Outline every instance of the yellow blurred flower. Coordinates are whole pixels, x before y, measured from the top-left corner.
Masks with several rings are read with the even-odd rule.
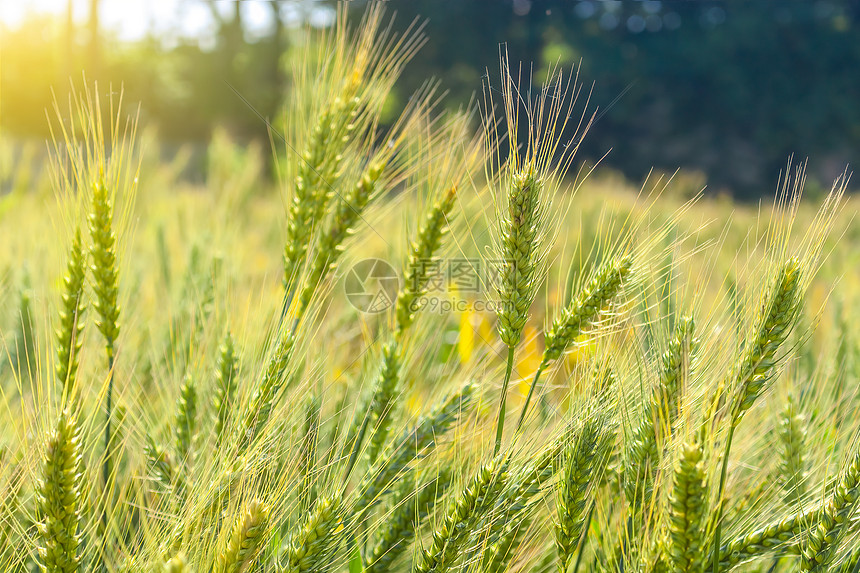
[[[589,360],[596,352],[597,346],[595,338],[587,334],[582,334],[573,340],[565,357],[566,363],[571,367],[581,362]]]
[[[457,349],[461,363],[465,364],[469,362],[473,354],[475,343],[475,331],[473,323],[474,313],[471,308],[468,308],[460,314],[460,322]]]
[[[515,371],[520,378],[520,381],[517,387],[519,394],[524,397],[528,393],[529,385],[534,374],[540,364],[543,352],[538,342],[538,331],[532,324],[527,324],[524,329],[523,334],[524,343],[520,349]]]

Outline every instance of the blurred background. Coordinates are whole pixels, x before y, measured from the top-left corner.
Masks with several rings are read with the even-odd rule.
[[[395,27],[406,29],[416,18],[424,22],[428,42],[405,71],[389,107],[391,119],[427,77],[438,77],[449,92],[444,104],[453,108],[481,99],[483,79],[497,80],[500,45],[505,46],[513,61],[534,62],[536,84],[546,66],[581,64],[580,79],[598,119],[584,142],[580,159],[595,161],[607,154],[602,169],[616,171],[634,183],[642,180],[652,168],[670,173],[679,167],[696,186],[708,185],[708,193],[728,193],[743,201],[771,194],[788,158],[809,159],[810,192],[824,187],[860,154],[860,6],[856,0],[686,0],[389,0],[390,13],[396,12]],[[258,117],[277,118],[283,97],[290,89],[290,54],[306,37],[306,29],[332,26],[338,4],[319,0],[1,0],[0,7],[0,175],[0,192],[9,192],[19,163],[39,164],[49,132],[46,117],[55,93],[60,102],[67,97],[70,80],[98,80],[101,92],[124,90],[125,105],[139,106],[143,126],[157,133],[159,153],[169,156],[181,149],[192,150],[181,175],[191,180],[204,178],[206,152],[214,133],[225,133],[240,144],[270,145],[266,124]],[[354,0],[348,7],[359,16],[366,2]]]

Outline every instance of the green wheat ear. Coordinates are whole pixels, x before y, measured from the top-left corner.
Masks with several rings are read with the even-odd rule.
[[[393,341],[384,346],[382,365],[373,389],[373,393],[368,411],[365,415],[369,417],[368,423],[372,431],[367,450],[367,457],[370,463],[373,464],[387,441],[391,426],[391,411],[395,405],[397,388],[400,377],[400,345]]]
[[[616,296],[632,271],[633,258],[630,254],[617,259],[609,261],[601,266],[588,284],[583,288],[554,321],[546,335],[543,361],[547,363],[558,359],[573,340],[580,335],[588,323],[596,319],[599,314]]]
[[[443,521],[434,532],[431,544],[421,552],[413,573],[442,573],[452,568],[465,546],[473,530],[480,520],[494,505],[508,478],[508,462],[504,457],[500,456],[483,465],[472,478],[469,484],[456,499]]]
[[[820,505],[813,508],[791,515],[773,523],[769,523],[739,537],[722,546],[720,553],[720,563],[722,568],[727,570],[744,561],[763,555],[769,551],[796,541],[801,533],[809,528],[809,524],[819,519],[822,512]]]
[[[493,451],[496,456],[501,450],[506,412],[508,387],[513,367],[515,348],[519,342],[539,287],[544,257],[541,248],[546,233],[544,213],[547,207],[540,202],[544,184],[532,163],[522,168],[518,165],[513,165],[507,196],[507,213],[500,224],[501,230],[499,241],[502,268],[496,286],[499,299],[499,307],[497,311],[497,327],[501,339],[508,348],[505,374],[502,385]]]
[[[529,312],[537,292],[540,258],[542,212],[541,195],[544,184],[532,169],[522,169],[513,174],[508,193],[508,208],[501,240],[502,268],[498,293],[500,301],[500,311],[498,315],[498,328],[501,339],[511,349],[520,341],[522,331],[529,317]]]
[[[499,538],[489,546],[485,553],[483,572],[488,573],[503,573],[508,570],[510,562],[522,546],[522,541],[532,522],[533,515],[528,512],[524,512],[512,518],[507,524],[500,524],[501,534],[496,534]]]
[[[803,270],[798,257],[791,257],[780,269],[763,306],[755,332],[733,374],[734,392],[730,409],[729,429],[725,442],[717,499],[721,500],[725,489],[729,460],[734,433],[744,415],[764,391],[767,384],[773,377],[779,349],[796,323],[803,299]],[[712,556],[714,573],[718,571],[722,524],[722,501],[716,507],[716,525],[713,542]],[[717,408],[720,398],[718,394],[712,405]],[[704,433],[707,423],[701,428]]]
[[[244,511],[235,523],[225,548],[219,556],[215,568],[216,573],[242,573],[251,570],[258,554],[264,546],[266,540],[269,521],[269,509],[266,504],[258,500],[252,500],[246,507]]]
[[[689,573],[702,573],[708,563],[707,550],[708,544],[707,540],[708,494],[702,448],[697,444],[686,444],[683,449],[681,458],[675,471],[673,485],[669,500],[669,513],[668,518],[669,540],[668,556],[673,571]]]
[[[586,523],[586,504],[594,484],[599,483],[609,459],[613,435],[599,415],[591,415],[578,430],[566,452],[563,473],[557,485],[558,521],[555,525],[555,536],[558,555],[558,570],[562,573],[568,570]]]
[[[316,492],[317,480],[314,472],[317,461],[317,452],[321,422],[322,399],[318,393],[312,391],[305,400],[305,418],[302,438],[300,444],[300,474],[302,479],[299,500],[302,511],[306,511],[311,506],[311,502],[316,498]]]
[[[806,418],[798,412],[798,408],[792,395],[789,395],[784,409],[780,417],[777,435],[779,440],[780,458],[779,474],[782,487],[785,494],[784,501],[788,507],[796,507],[803,498],[806,492],[806,462],[804,458],[806,437]]]
[[[400,340],[411,325],[414,319],[416,301],[425,293],[427,288],[429,263],[437,253],[441,246],[442,239],[448,228],[456,197],[456,186],[451,186],[426,215],[415,240],[411,245],[409,257],[404,274],[404,284],[396,299],[396,320],[395,339]]]
[[[89,217],[89,227],[92,240],[91,253],[93,260],[91,268],[94,280],[95,302],[94,307],[99,317],[95,324],[104,338],[110,367],[112,367],[116,341],[119,333],[118,278],[116,246],[116,238],[112,229],[113,209],[105,182],[102,178],[93,187],[92,205]]]
[[[801,571],[818,572],[829,571],[837,549],[850,530],[850,519],[857,509],[860,498],[860,452],[856,452],[852,457],[846,469],[837,484],[834,492],[826,503],[817,526],[809,537],[802,552]]]
[[[315,254],[299,298],[299,307],[297,312],[300,316],[307,308],[317,287],[324,279],[343,251],[343,242],[355,228],[368,204],[373,196],[387,164],[383,159],[371,164],[361,176],[358,181],[340,200],[328,225],[321,233]]]
[[[781,268],[761,315],[760,323],[744,357],[738,367],[736,376],[737,386],[732,412],[732,424],[736,425],[764,390],[766,384],[772,378],[778,349],[786,339],[797,319],[802,300],[801,292],[802,270],[799,260],[793,256]]]
[[[320,224],[326,208],[340,176],[340,165],[345,150],[349,145],[356,127],[355,120],[360,103],[356,95],[362,79],[359,75],[353,75],[342,94],[325,107],[312,131],[310,141],[298,164],[298,171],[294,183],[294,195],[288,211],[287,239],[284,252],[284,281],[288,291],[292,289],[307,254],[308,245],[314,229]]]
[[[632,271],[633,259],[630,254],[617,259],[608,261],[601,266],[594,277],[582,289],[556,318],[545,336],[545,349],[540,363],[531,383],[519,417],[517,432],[522,428],[531,401],[543,371],[563,354],[566,349],[583,331],[588,324],[597,318],[602,310],[606,308],[617,295]]]
[[[81,487],[83,463],[81,449],[81,440],[74,416],[70,411],[66,410],[59,416],[56,427],[48,437],[41,478],[36,487],[38,511],[42,518],[38,525],[39,539],[38,551],[41,571],[49,573],[69,573],[79,571],[81,560],[78,550],[81,540],[79,525],[81,518]]]
[[[215,374],[215,387],[214,410],[217,416],[214,429],[218,445],[222,442],[229,423],[234,403],[237,386],[237,377],[239,365],[238,354],[235,347],[235,342],[229,330],[225,334],[219,349],[219,354]]]
[[[164,573],[188,573],[188,567],[187,562],[183,554],[179,554],[170,559],[165,563],[164,568]]]
[[[630,503],[637,506],[651,501],[654,479],[660,456],[660,446],[665,443],[680,412],[682,393],[685,387],[696,345],[694,337],[694,319],[690,316],[686,316],[677,321],[675,333],[661,357],[661,369],[659,378],[654,386],[650,400],[646,405],[639,425],[634,429],[626,460],[625,492]],[[662,438],[658,443],[658,437]]]
[[[192,376],[187,375],[181,387],[178,401],[174,432],[176,452],[179,460],[184,464],[188,463],[192,448],[193,439],[196,432],[197,416],[197,391],[196,384]]]
[[[322,497],[317,500],[313,510],[309,512],[304,522],[299,530],[290,541],[286,552],[285,563],[282,569],[283,573],[300,573],[325,570],[325,565],[334,550],[339,544],[333,539],[341,524],[339,502],[336,498]],[[340,533],[344,528],[340,527]]]
[[[80,350],[83,342],[82,336],[85,304],[83,300],[83,290],[86,271],[86,254],[83,247],[81,229],[77,228],[69,251],[66,274],[63,279],[63,290],[59,320],[59,325],[56,331],[57,343],[57,355],[56,376],[63,388],[63,396],[70,397],[74,395]]]
[[[256,441],[268,421],[284,382],[284,377],[292,354],[295,341],[294,335],[288,331],[283,331],[280,336],[278,343],[264,373],[262,380],[252,396],[250,403],[238,431],[239,454],[243,453]]]

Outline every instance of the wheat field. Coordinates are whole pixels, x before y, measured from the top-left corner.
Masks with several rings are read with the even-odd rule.
[[[381,119],[399,74],[423,43],[420,27],[396,36],[380,3],[352,22],[340,11],[338,25],[309,39],[293,62],[295,82],[281,118],[272,124],[272,150],[241,146],[219,131],[208,145],[206,184],[192,185],[179,177],[188,155],[165,160],[156,137],[121,100],[85,82],[75,98],[51,109],[50,166],[0,198],[0,563],[2,571],[257,572],[725,572],[860,572],[860,345],[859,229],[847,170],[823,197],[805,198],[803,163],[789,163],[770,200],[751,207],[703,192],[695,177],[653,174],[637,188],[576,156],[578,141],[599,126],[575,70],[549,69],[540,85],[504,54],[473,108],[444,111],[444,87],[429,81],[393,123]],[[274,153],[274,184],[264,174],[268,153]]]

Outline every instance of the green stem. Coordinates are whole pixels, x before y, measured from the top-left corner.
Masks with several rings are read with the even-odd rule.
[[[282,301],[282,305],[277,327],[279,331],[287,315],[289,309],[292,304],[295,293],[295,289],[290,289],[285,292]],[[300,310],[298,317],[294,320],[296,325],[303,314]]]
[[[592,500],[585,520],[582,534],[578,544],[577,557],[572,573],[578,573],[583,556],[587,538],[594,509],[596,504],[594,500]]]
[[[723,494],[727,477],[728,463],[732,442],[736,424],[733,418],[730,424],[722,464],[721,474],[717,496],[717,510],[713,549],[712,548],[713,560],[713,573],[719,573],[720,551],[720,547],[722,523],[722,510],[723,506],[722,499]]]
[[[106,399],[106,423],[104,439],[104,454],[102,468],[102,473],[105,491],[105,497],[104,504],[108,504],[107,497],[108,484],[110,475],[110,450],[112,419],[112,399],[114,376],[114,362],[113,341],[108,340],[106,347],[108,362],[109,375]],[[107,536],[107,516],[106,505],[103,505],[101,513],[101,518],[104,530],[104,535]]]
[[[514,355],[514,347],[508,347],[506,371],[501,392],[501,398],[498,417],[494,453],[494,457],[498,455],[501,449],[502,440],[506,407],[506,402],[507,392],[513,367]]]
[[[535,389],[539,381],[541,375],[547,364],[546,362],[542,360],[534,376],[524,403],[521,412],[515,431],[517,434],[521,429],[523,424]]]
[[[361,426],[357,433],[345,471],[343,480],[345,485],[352,471],[356,463],[369,423],[370,415],[365,415]]]

